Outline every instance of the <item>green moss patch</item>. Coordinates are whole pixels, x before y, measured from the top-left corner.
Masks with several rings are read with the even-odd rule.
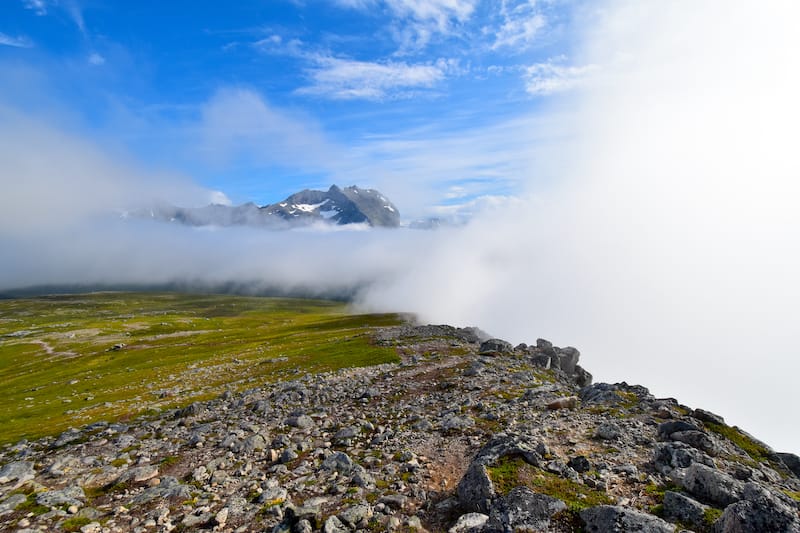
[[[62,522],[61,527],[63,531],[68,532],[75,532],[80,531],[81,527],[85,526],[92,522],[92,520],[86,517],[77,516],[68,518]]]
[[[766,447],[755,441],[740,431],[738,428],[711,422],[705,422],[706,427],[711,431],[727,439],[750,456],[753,460],[761,463],[768,462],[772,454]]]
[[[500,459],[496,464],[487,468],[487,472],[494,486],[496,492],[501,495],[507,494],[516,487],[525,486],[538,493],[547,495],[564,501],[571,510],[575,511],[594,506],[613,503],[612,499],[603,492],[588,488],[584,485],[542,470],[527,463],[520,457],[506,457]]]

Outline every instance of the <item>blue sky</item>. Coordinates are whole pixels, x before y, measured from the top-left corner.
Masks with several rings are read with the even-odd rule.
[[[435,206],[468,206],[478,198],[521,194],[537,135],[547,137],[535,123],[541,107],[571,88],[588,68],[574,62],[571,26],[576,6],[566,1],[406,0],[247,0],[239,2],[58,0],[4,0],[0,5],[0,74],[6,81],[0,89],[0,105],[39,115],[109,150],[127,154],[143,166],[185,175],[204,187],[224,192],[234,202],[273,202],[301,188],[353,183],[381,188],[411,215],[437,212]]]

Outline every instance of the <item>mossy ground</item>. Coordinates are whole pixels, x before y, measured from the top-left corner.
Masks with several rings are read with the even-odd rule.
[[[592,489],[584,485],[542,470],[527,463],[521,457],[503,457],[495,464],[486,469],[497,493],[502,495],[506,494],[516,487],[525,486],[538,493],[547,495],[564,501],[570,510],[575,511],[594,506],[613,503],[612,499],[603,492]]]
[[[741,432],[738,428],[711,422],[706,422],[705,424],[709,430],[728,439],[731,442],[746,453],[755,461],[759,463],[769,462],[772,454],[767,448]]]
[[[213,397],[228,389],[241,390],[301,374],[398,361],[395,348],[374,346],[370,334],[373,328],[401,323],[399,315],[350,315],[345,304],[328,301],[212,295],[132,293],[95,293],[0,300],[0,378],[4,398],[0,406],[0,444],[49,435],[100,420],[113,421]]]

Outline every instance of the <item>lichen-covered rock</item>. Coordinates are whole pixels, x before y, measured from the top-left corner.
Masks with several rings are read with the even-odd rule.
[[[485,525],[489,518],[487,515],[480,513],[466,513],[468,514],[461,515],[455,524],[448,531],[448,533],[482,533]]]
[[[480,346],[479,351],[482,354],[490,354],[492,355],[509,353],[513,351],[513,346],[509,342],[499,339],[493,339],[495,338],[484,341]]]
[[[663,517],[669,520],[679,522],[691,526],[705,526],[704,518],[708,507],[683,494],[671,491],[664,492],[663,507]]]
[[[719,448],[712,438],[707,434],[705,432],[693,430],[686,431],[677,431],[670,434],[669,438],[674,441],[683,442],[712,456],[716,456],[719,452]]]
[[[666,442],[662,443],[656,443],[653,450],[653,463],[657,471],[667,475],[676,469],[684,469],[695,463],[699,463],[711,467],[715,466],[713,461],[707,454],[684,443],[678,442]]]
[[[728,506],[713,528],[716,533],[793,533],[800,532],[800,519],[796,505],[754,483],[747,483],[743,491],[743,500],[739,501]]]
[[[689,493],[703,501],[713,504],[725,506],[742,499],[744,488],[744,484],[721,471],[698,463],[693,463],[687,469],[685,475],[681,481],[682,485]]]
[[[0,485],[14,481],[23,482],[33,478],[35,473],[33,463],[26,461],[15,461],[7,464],[0,468]]]
[[[60,490],[56,490],[43,492],[37,495],[36,500],[39,505],[54,507],[75,505],[79,507],[83,505],[83,501],[85,501],[85,494],[81,487],[73,485]]]
[[[178,482],[177,479],[171,476],[165,476],[160,479],[160,483],[152,487],[146,489],[132,499],[131,504],[143,504],[158,499],[164,499],[185,500],[189,498],[191,493],[189,487]]]
[[[550,527],[552,517],[556,514],[567,509],[566,504],[562,501],[547,495],[536,493],[526,487],[518,487],[513,489],[505,496],[499,499],[493,505],[484,531],[489,532],[522,531],[547,531]]]
[[[786,467],[797,477],[800,478],[800,457],[794,454],[790,453],[777,453],[778,456]]]
[[[584,530],[588,533],[626,533],[631,532],[664,533],[674,533],[674,526],[655,516],[623,507],[617,506],[604,505],[589,508],[580,512],[580,516],[586,525]]]

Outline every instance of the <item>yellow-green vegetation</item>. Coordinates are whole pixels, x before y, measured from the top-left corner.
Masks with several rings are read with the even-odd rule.
[[[104,293],[0,300],[0,377],[4,397],[0,407],[0,443],[44,436],[97,421],[123,419],[214,397],[227,390],[242,390],[307,373],[399,361],[394,347],[375,346],[370,340],[373,328],[398,324],[402,319],[397,315],[356,315],[349,313],[346,304],[329,301],[213,295],[196,295],[165,293]]]
[[[800,503],[800,491],[791,491],[785,490],[785,494],[794,500]]]
[[[722,510],[710,507],[704,511],[703,517],[703,521],[705,526],[710,527],[720,518],[723,513]]]
[[[497,493],[502,495],[506,494],[516,487],[525,486],[538,493],[547,495],[564,501],[572,511],[576,511],[593,506],[613,503],[612,499],[603,492],[591,489],[584,485],[542,470],[527,463],[520,457],[503,457],[494,465],[487,467],[487,472]]]
[[[711,422],[705,422],[706,427],[711,431],[724,437],[741,449],[755,461],[760,462],[768,462],[771,454],[767,448],[741,432],[738,428]]]
[[[599,415],[603,414],[617,418],[627,418],[632,415],[627,411],[639,405],[640,399],[635,393],[626,391],[615,391],[614,394],[619,398],[618,402],[612,405],[599,404],[586,407],[587,411],[592,414]]]
[[[71,517],[64,520],[61,525],[61,529],[66,532],[75,532],[80,531],[80,528],[91,523],[90,519],[86,517],[77,516],[75,517]]]

